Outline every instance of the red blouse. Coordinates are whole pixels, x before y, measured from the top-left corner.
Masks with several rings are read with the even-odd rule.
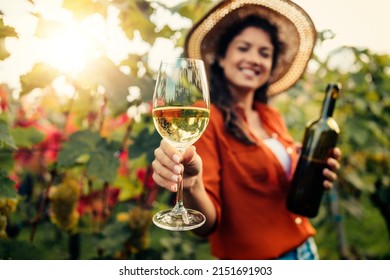
[[[289,251],[303,243],[308,237],[314,235],[315,231],[308,219],[289,212],[285,207],[286,194],[291,176],[287,175],[279,161],[271,150],[260,140],[257,145],[249,146],[242,143],[229,134],[224,127],[222,114],[217,107],[212,106],[210,122],[204,134],[195,144],[197,151],[203,160],[203,176],[205,187],[217,210],[217,225],[215,230],[210,236],[212,254],[220,259],[273,259]],[[263,127],[273,137],[277,137],[290,156],[292,171],[296,167],[298,156],[294,143],[279,113],[268,105],[258,103],[256,108],[260,116]]]

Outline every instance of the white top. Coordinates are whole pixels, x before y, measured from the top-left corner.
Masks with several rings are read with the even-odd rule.
[[[291,164],[291,160],[285,148],[279,141],[277,138],[266,138],[268,139],[263,139],[264,144],[271,150],[280,162],[286,173],[286,174],[290,174]]]

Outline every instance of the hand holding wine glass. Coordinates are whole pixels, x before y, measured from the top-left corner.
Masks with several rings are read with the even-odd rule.
[[[195,59],[180,58],[172,61],[162,61],[160,65],[153,97],[153,119],[157,130],[164,139],[182,153],[188,147],[198,140],[207,126],[209,119],[209,115],[210,101],[206,75],[203,61]],[[178,231],[189,230],[199,227],[205,223],[205,216],[200,212],[190,209],[186,209],[183,204],[183,181],[178,182],[176,204],[172,210],[166,210],[158,212],[153,218],[153,222],[158,226],[165,229]]]

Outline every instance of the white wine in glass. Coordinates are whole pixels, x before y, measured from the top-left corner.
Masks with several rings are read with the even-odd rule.
[[[169,143],[178,149],[181,153],[200,138],[206,128],[209,121],[210,110],[210,100],[205,68],[202,60],[183,58],[180,58],[169,61],[162,61],[160,65],[155,87],[153,98],[153,109],[152,113],[155,126],[160,135]],[[206,219],[204,215],[198,211],[190,209],[186,209],[183,204],[183,179],[178,184],[176,199],[176,203],[173,209],[165,210],[161,211],[154,215],[153,220],[154,224],[164,229],[175,231],[182,231],[194,229],[203,225]]]

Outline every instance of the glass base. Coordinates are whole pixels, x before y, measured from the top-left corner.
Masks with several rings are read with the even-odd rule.
[[[164,210],[159,212],[154,215],[153,219],[153,223],[157,226],[163,229],[174,231],[184,231],[191,230],[197,228],[201,226],[205,223],[206,219],[204,215],[198,211],[190,209],[187,209],[187,211],[181,214],[176,214],[170,210]]]

